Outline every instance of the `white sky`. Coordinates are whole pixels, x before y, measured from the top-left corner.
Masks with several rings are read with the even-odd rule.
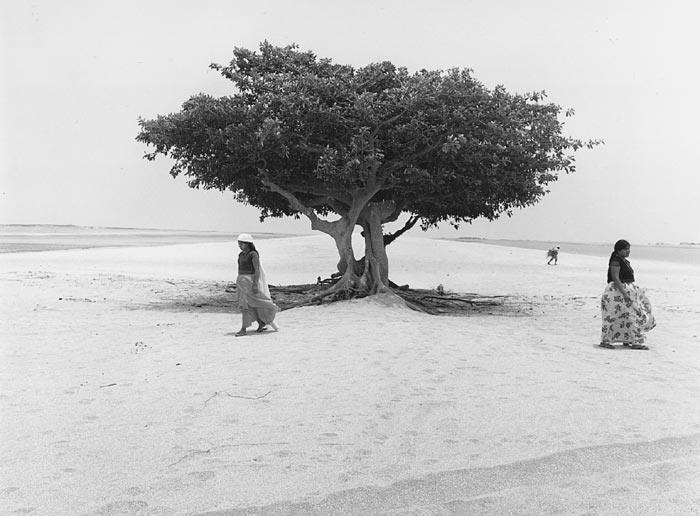
[[[560,0],[435,0],[429,1],[235,0],[119,0],[3,0],[0,4],[1,41],[0,86],[0,223],[32,223],[264,232],[308,232],[308,220],[273,219],[260,226],[257,210],[235,204],[228,193],[190,190],[183,180],[170,178],[167,159],[149,162],[141,158],[146,148],[135,141],[138,119],[179,111],[182,102],[196,93],[229,94],[231,84],[207,67],[211,62],[229,63],[235,45],[255,49],[264,38],[277,45],[293,43],[337,62],[360,66],[383,59],[413,69],[469,68],[489,87],[502,83],[512,93],[546,89],[550,100],[577,112],[565,125],[568,136],[605,139],[606,145],[577,153],[577,173],[562,176],[541,203],[496,222],[479,221],[456,232],[448,226],[432,235],[612,243],[620,237],[638,243],[700,241],[699,165],[695,153],[700,145],[699,112],[700,71],[698,65],[700,4],[693,0],[640,1],[594,0],[579,2]]]

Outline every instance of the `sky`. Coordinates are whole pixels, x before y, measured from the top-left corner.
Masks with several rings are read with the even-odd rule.
[[[604,139],[605,145],[576,153],[577,172],[561,175],[541,202],[493,222],[478,220],[455,229],[446,224],[428,236],[606,243],[622,238],[638,244],[700,242],[700,168],[698,164],[700,68],[696,65],[700,34],[696,27],[700,8],[694,0],[639,1],[485,0],[357,0],[342,2],[330,0],[209,0],[191,1],[2,0],[0,8],[0,224],[50,224],[253,232],[310,233],[308,219],[270,219],[260,224],[258,210],[234,202],[231,193],[190,189],[183,178],[171,178],[166,157],[150,162],[142,158],[147,147],[135,141],[139,119],[176,112],[189,97],[202,92],[221,97],[233,93],[232,84],[208,67],[212,63],[228,64],[234,47],[256,49],[263,39],[275,45],[297,44],[335,62],[357,66],[388,60],[409,70],[467,68],[489,88],[501,84],[514,93],[546,90],[549,100],[577,113],[565,121],[565,134],[579,139]]]

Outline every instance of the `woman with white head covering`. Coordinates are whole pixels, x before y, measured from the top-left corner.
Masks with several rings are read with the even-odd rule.
[[[255,332],[262,332],[266,330],[268,325],[277,330],[274,320],[276,314],[279,309],[272,301],[265,275],[259,256],[254,244],[252,236],[248,234],[241,234],[238,238],[238,244],[241,251],[238,257],[238,274],[237,278],[238,304],[242,314],[242,326],[235,336],[244,336],[248,327],[255,321],[259,324]]]

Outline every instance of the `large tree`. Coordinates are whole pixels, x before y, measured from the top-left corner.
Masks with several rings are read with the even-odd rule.
[[[455,226],[482,216],[490,220],[537,202],[560,171],[574,171],[574,150],[597,144],[563,136],[560,106],[544,102],[545,93],[509,94],[502,85],[490,90],[471,76],[470,70],[422,71],[411,73],[386,61],[357,68],[318,58],[311,52],[300,52],[295,45],[279,48],[264,41],[257,52],[237,47],[229,66],[210,65],[233,84],[231,96],[216,98],[201,93],[185,101],[180,112],[139,121],[141,130],[136,139],[154,148],[144,156],[151,161],[160,153],[173,159],[172,176],[187,175],[190,186],[233,191],[234,199],[261,209],[261,217],[306,216],[312,228],[333,236],[340,256],[338,267],[342,275],[331,291],[375,293],[387,290],[389,273],[386,245],[399,234],[418,223],[425,229],[445,221]],[[350,240],[356,226],[364,229],[365,258],[357,260]],[[409,216],[403,228],[393,235],[383,234],[383,225],[397,220],[402,213]]]

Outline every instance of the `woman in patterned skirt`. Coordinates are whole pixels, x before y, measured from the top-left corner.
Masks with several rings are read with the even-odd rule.
[[[600,347],[614,349],[613,342],[619,342],[634,349],[646,350],[645,340],[647,332],[655,327],[655,323],[649,300],[643,290],[635,284],[634,272],[627,258],[630,254],[630,243],[625,240],[620,240],[614,245],[614,250],[610,257],[607,278],[608,283],[601,300],[602,329]]]
[[[264,270],[260,261],[259,255],[255,247],[252,236],[248,234],[241,234],[238,238],[238,244],[241,251],[238,257],[238,272],[237,281],[238,303],[242,316],[242,327],[234,336],[245,336],[248,328],[253,322],[257,321],[258,325],[256,332],[260,333],[266,330],[268,325],[277,331],[278,329],[274,321],[278,308],[272,301]]]

